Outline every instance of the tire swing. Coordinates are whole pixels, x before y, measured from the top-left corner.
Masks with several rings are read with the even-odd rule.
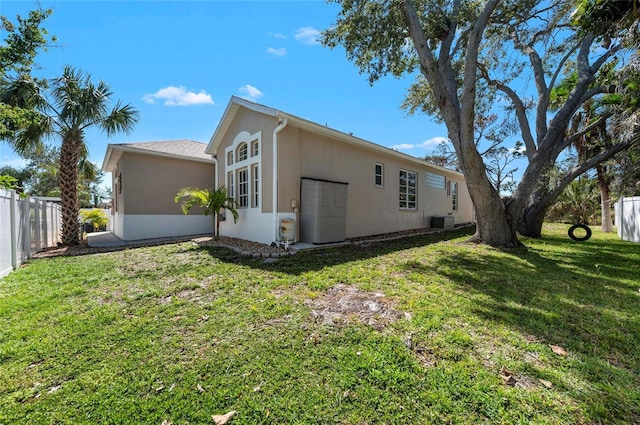
[[[592,232],[591,230],[587,225],[583,224],[575,224],[569,228],[568,233],[569,237],[573,240],[579,242],[588,240],[592,236]],[[576,236],[574,232],[575,232],[576,229],[581,229],[585,232],[584,236]]]

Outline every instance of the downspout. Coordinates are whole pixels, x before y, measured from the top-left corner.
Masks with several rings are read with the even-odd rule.
[[[218,160],[216,155],[213,155],[212,157],[213,159],[215,168],[213,169],[215,170],[214,175],[214,189],[215,191],[218,187],[218,175],[220,171],[219,169],[219,165]]]
[[[273,145],[272,174],[273,172],[272,189],[273,196],[272,198],[273,220],[273,240],[278,242],[278,231],[279,227],[278,220],[278,135],[286,126],[289,120],[285,117],[284,119],[280,120],[278,126],[274,129],[272,139]]]

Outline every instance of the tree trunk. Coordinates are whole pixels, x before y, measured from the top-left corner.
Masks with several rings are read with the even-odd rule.
[[[79,210],[77,192],[78,175],[79,143],[72,135],[66,135],[63,138],[60,153],[60,161],[59,184],[61,194],[62,206],[62,243],[67,246],[79,244],[80,231],[79,218],[78,219]]]
[[[522,247],[522,243],[518,240],[515,223],[512,217],[518,218],[519,214],[514,215],[512,209],[515,205],[510,198],[502,199],[486,177],[486,170],[482,159],[475,149],[474,145],[468,143],[461,147],[459,157],[464,165],[466,183],[476,211],[477,223],[476,232],[470,241],[485,243],[491,246],[502,249],[512,249]]]
[[[476,232],[470,241],[486,243],[491,246],[502,249],[513,249],[522,247],[523,245],[517,237],[515,226],[511,221],[508,213],[504,211],[500,212],[494,207],[490,205],[476,203],[477,221]]]
[[[219,240],[219,236],[220,230],[219,231],[220,223],[220,214],[219,212],[214,214],[215,218],[214,233],[214,240]]]
[[[548,209],[547,207],[541,207],[541,204],[537,203],[528,206],[523,212],[518,223],[518,232],[523,236],[534,238],[542,238],[542,229],[545,216]]]
[[[600,190],[601,200],[601,227],[603,232],[613,232],[613,222],[611,214],[609,186],[609,182],[604,169],[600,166],[596,166],[597,174],[597,182]]]

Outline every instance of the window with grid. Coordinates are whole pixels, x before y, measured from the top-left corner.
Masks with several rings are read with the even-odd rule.
[[[251,168],[252,187],[253,195],[253,200],[252,207],[259,207],[259,190],[260,188],[258,164],[253,164]]]
[[[379,163],[376,163],[374,169],[376,170],[374,171],[375,177],[375,185],[381,187],[384,185],[383,171],[384,169],[383,164]]]
[[[247,208],[248,206],[249,194],[249,190],[248,171],[246,168],[238,171],[238,208]]]
[[[253,157],[258,156],[259,152],[259,142],[260,141],[256,140],[252,142],[251,143],[251,157]]]
[[[237,151],[237,162],[245,161],[248,157],[248,148],[246,143],[243,143],[238,146]]]
[[[417,173],[400,169],[399,174],[399,207],[402,209],[417,209]]]
[[[230,151],[227,154],[227,165],[232,165],[233,163],[233,153],[234,152]]]
[[[235,193],[234,178],[234,174],[233,172],[229,172],[227,176],[228,194],[229,197],[235,199]]]

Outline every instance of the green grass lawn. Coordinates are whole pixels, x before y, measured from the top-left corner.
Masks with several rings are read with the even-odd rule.
[[[523,239],[528,249],[510,253],[464,242],[470,231],[410,238],[382,244],[307,252],[272,263],[241,257],[228,250],[183,243],[76,257],[62,257],[34,260],[0,281],[0,424],[121,424],[132,423],[213,424],[211,416],[236,410],[232,424],[277,423],[376,423],[509,424],[640,423],[640,247],[595,230],[591,240],[578,243],[567,238],[565,225],[548,225],[541,240]],[[378,294],[377,300],[398,312],[396,320],[380,318],[374,323],[362,323],[356,313],[327,324],[312,314],[312,305],[338,284]]]

